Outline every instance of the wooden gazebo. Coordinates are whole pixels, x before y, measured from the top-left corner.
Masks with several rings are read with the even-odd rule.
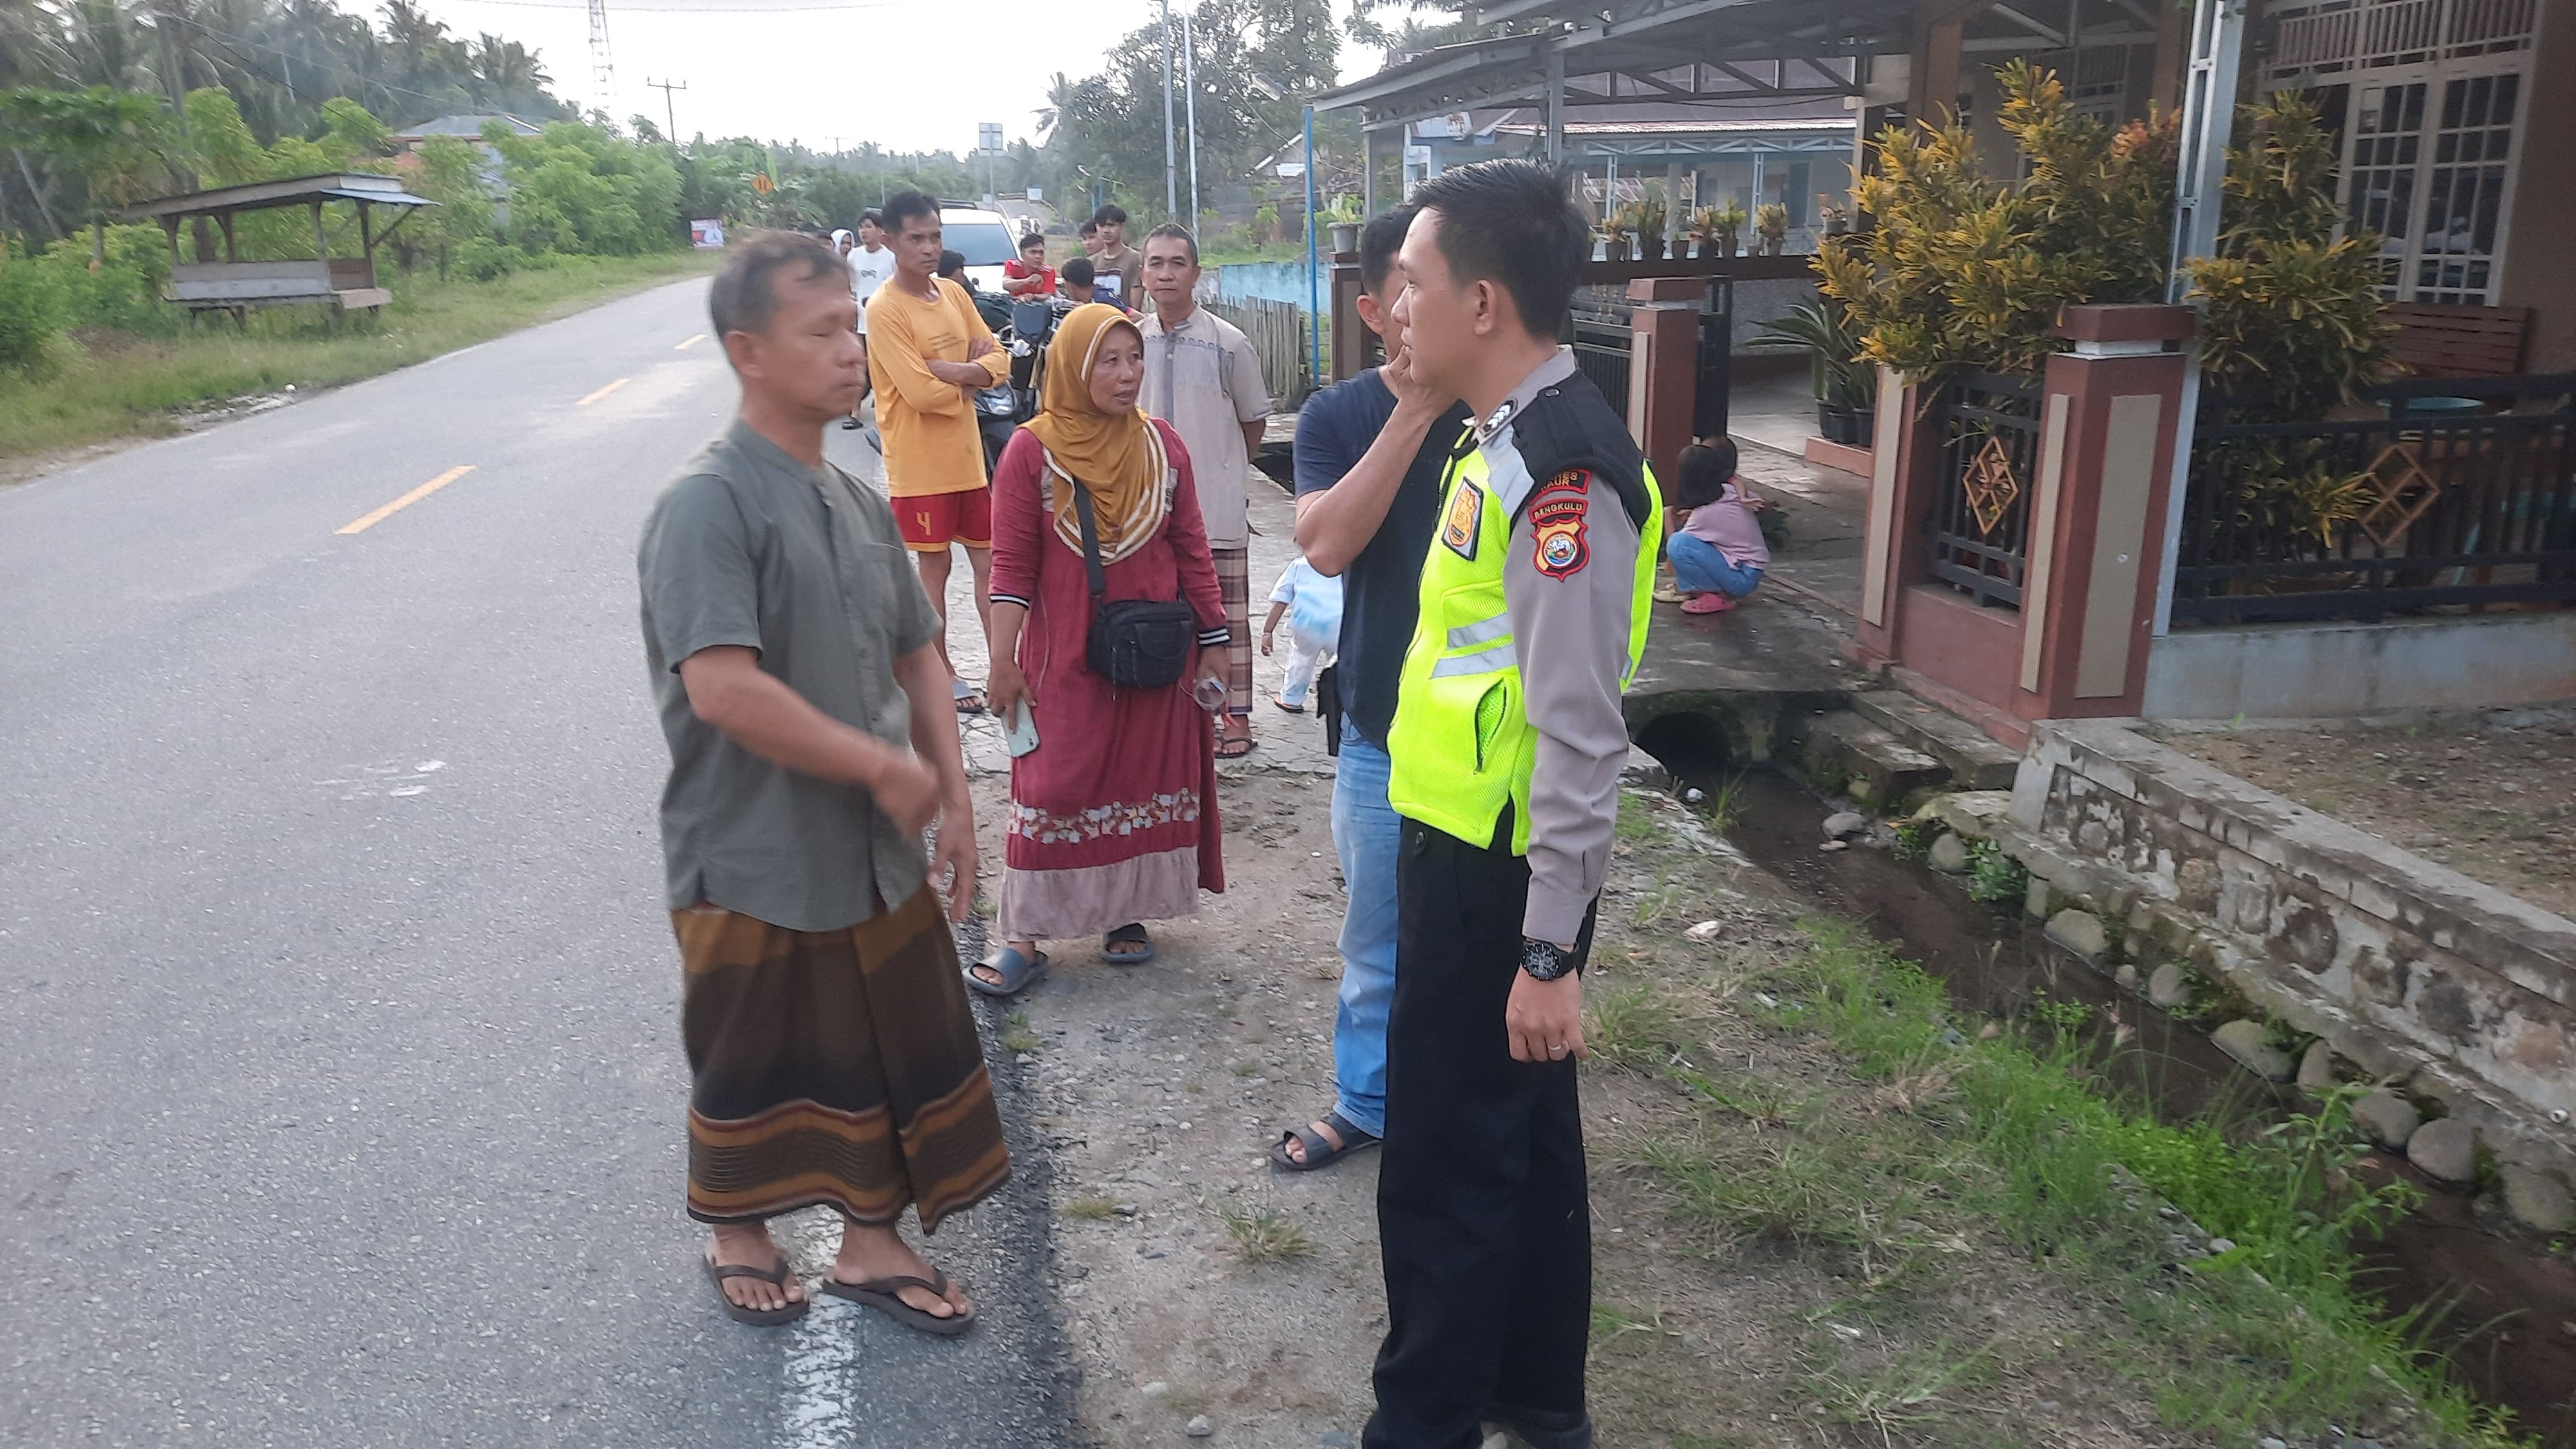
[[[391,299],[389,290],[378,285],[372,256],[376,246],[402,224],[413,209],[437,204],[406,191],[398,178],[370,173],[333,173],[232,186],[147,201],[120,210],[123,221],[158,221],[169,240],[173,265],[168,299],[193,311],[220,310],[240,315],[248,308],[314,302],[338,311],[379,307]],[[236,213],[295,206],[310,209],[317,257],[309,260],[243,261],[238,258],[234,224]],[[224,261],[192,262],[182,256],[179,237],[182,223],[210,217],[223,233]],[[355,203],[358,255],[333,257],[324,208],[336,200]],[[372,212],[375,207],[395,207],[397,215],[381,234],[374,229]]]

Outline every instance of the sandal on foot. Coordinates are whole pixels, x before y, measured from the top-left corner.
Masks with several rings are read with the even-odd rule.
[[[1291,1172],[1313,1171],[1328,1166],[1344,1157],[1379,1144],[1380,1138],[1357,1128],[1335,1109],[1322,1120],[1342,1141],[1338,1148],[1325,1136],[1309,1127],[1283,1132],[1279,1143],[1271,1148],[1270,1159],[1275,1166]],[[1288,1148],[1292,1141],[1303,1147],[1303,1159],[1290,1155]]]
[[[1152,960],[1157,952],[1146,929],[1141,923],[1131,923],[1111,930],[1103,936],[1102,957],[1109,964],[1121,966],[1141,965]],[[1121,951],[1120,946],[1131,946],[1138,949]]]
[[[1000,976],[999,982],[987,980],[970,967],[963,974],[971,989],[991,997],[1004,998],[1015,995],[1046,974],[1051,961],[1042,949],[1032,958],[1021,953],[1014,947],[1003,945],[978,964]]]
[[[943,1272],[935,1270],[931,1280],[906,1275],[886,1277],[855,1284],[844,1282],[827,1273],[820,1283],[821,1290],[882,1312],[902,1326],[935,1336],[952,1337],[966,1332],[977,1318],[971,1307],[945,1318],[909,1304],[900,1297],[901,1289],[918,1287],[946,1299],[951,1285]]]
[[[961,677],[952,680],[952,694],[956,710],[961,715],[980,715],[986,713],[987,707],[981,692]]]
[[[1216,753],[1219,759],[1239,759],[1252,753],[1257,746],[1257,741],[1249,737],[1226,737],[1219,742]]]
[[[1708,592],[1690,595],[1681,605],[1682,613],[1694,615],[1705,615],[1729,611],[1735,607],[1734,602],[1722,593]]]
[[[724,1290],[725,1280],[735,1278],[759,1279],[783,1288],[792,1271],[790,1261],[781,1253],[773,1268],[765,1270],[748,1264],[718,1264],[710,1253],[702,1257],[702,1265],[726,1313],[736,1321],[755,1326],[778,1326],[801,1319],[810,1309],[810,1300],[793,1301],[780,1308],[761,1309],[735,1302]]]
[[[1294,715],[1302,715],[1306,713],[1305,707],[1302,703],[1292,704],[1283,699],[1274,697],[1272,701],[1276,707],[1284,712]]]

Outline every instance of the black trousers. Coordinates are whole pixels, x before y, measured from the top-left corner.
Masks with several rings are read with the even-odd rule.
[[[1529,867],[1511,852],[1508,811],[1495,844],[1475,845],[1407,819],[1399,861],[1398,963],[1389,1029],[1388,1103],[1378,1200],[1390,1326],[1373,1370],[1377,1407],[1365,1430],[1364,1449],[1476,1449],[1481,1419],[1541,1423],[1582,1414],[1590,1306],[1591,1244],[1575,1062],[1524,1063],[1512,1061],[1503,1019],[1517,975]],[[1577,955],[1589,953],[1594,915],[1587,911]]]

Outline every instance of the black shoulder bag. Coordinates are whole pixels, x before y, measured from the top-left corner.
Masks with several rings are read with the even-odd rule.
[[[1086,655],[1088,667],[1120,688],[1154,689],[1174,685],[1185,673],[1197,632],[1196,616],[1185,603],[1175,600],[1106,600],[1107,580],[1097,539],[1094,509],[1088,486],[1069,478],[1084,545],[1093,617],[1087,634]]]

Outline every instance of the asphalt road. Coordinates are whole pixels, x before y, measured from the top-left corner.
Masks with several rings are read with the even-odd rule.
[[[681,1212],[685,1074],[653,808],[667,759],[650,711],[636,617],[633,540],[670,468],[730,413],[734,385],[704,330],[703,281],[661,289],[314,399],[0,491],[0,1195],[0,1443],[14,1445],[1029,1445],[1059,1442],[1068,1401],[1027,1117],[1007,1062],[999,1067],[1021,1180],[929,1246],[975,1292],[985,1322],[962,1342],[932,1342],[829,1298],[797,1329],[754,1331],[720,1317],[695,1266],[701,1237]],[[790,1231],[817,1270],[830,1229],[808,1216]],[[355,533],[346,527],[443,476],[450,481]]]

